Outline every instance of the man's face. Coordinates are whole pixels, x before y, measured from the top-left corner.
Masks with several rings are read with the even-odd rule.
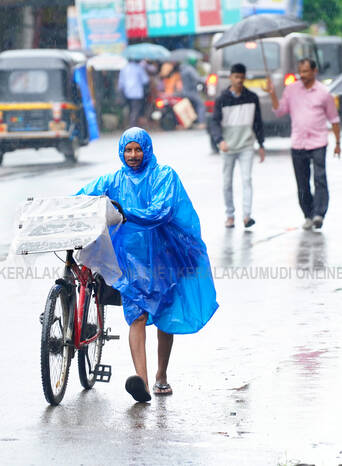
[[[127,165],[135,170],[139,168],[143,160],[143,152],[140,145],[138,143],[134,142],[129,142],[125,147],[124,154],[124,158]]]
[[[305,62],[301,64],[300,63],[298,69],[300,77],[304,85],[312,82],[315,78],[317,73],[317,69],[311,69],[310,63],[309,62]]]
[[[245,79],[245,74],[241,73],[231,73],[230,78],[231,83],[234,88],[238,89],[242,89]]]

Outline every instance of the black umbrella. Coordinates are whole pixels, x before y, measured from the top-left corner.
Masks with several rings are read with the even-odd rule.
[[[239,22],[224,32],[222,36],[214,45],[216,49],[235,44],[260,39],[264,63],[266,70],[268,73],[266,59],[264,52],[263,44],[261,39],[265,38],[285,36],[292,32],[297,32],[307,28],[308,24],[296,18],[297,17],[275,14],[261,14],[250,16]]]

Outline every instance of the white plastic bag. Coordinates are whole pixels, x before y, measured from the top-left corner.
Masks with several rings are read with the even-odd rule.
[[[16,255],[27,255],[76,249],[75,261],[88,267],[94,272],[100,273],[108,285],[114,284],[121,274],[108,230],[107,225],[119,225],[123,222],[121,215],[106,196],[81,196],[67,196],[51,198],[38,198],[27,201],[21,208],[15,237],[10,248],[9,257]]]

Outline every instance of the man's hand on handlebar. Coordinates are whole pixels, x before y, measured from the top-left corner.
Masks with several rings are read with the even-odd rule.
[[[119,202],[112,200],[111,201],[111,202],[117,209],[122,216],[123,220],[122,219],[122,223],[124,223],[128,220],[127,219],[126,217],[123,209]]]

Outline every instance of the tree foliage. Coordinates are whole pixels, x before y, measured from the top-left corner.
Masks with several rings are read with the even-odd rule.
[[[303,19],[310,24],[324,22],[326,26],[329,35],[342,35],[342,0],[304,0],[304,4]]]

